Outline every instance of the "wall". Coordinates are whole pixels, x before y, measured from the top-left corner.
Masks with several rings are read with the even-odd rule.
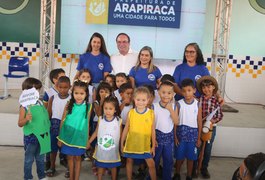
[[[265,86],[265,81],[262,80],[265,78],[265,49],[263,45],[265,44],[265,38],[264,34],[265,30],[265,14],[262,14],[254,10],[250,5],[248,0],[233,0],[232,9],[231,26],[229,44],[229,55],[228,64],[225,93],[226,95],[226,101],[230,102],[232,101],[237,102],[250,103],[265,104],[265,91],[263,90]],[[207,58],[211,56],[213,41],[214,20],[215,12],[215,1],[207,0],[207,6],[205,23],[205,31],[202,49]],[[208,59],[208,66],[210,66],[209,61]]]
[[[231,101],[247,103],[265,104],[265,92],[263,89],[265,86],[265,48],[260,44],[265,44],[265,36],[263,35],[265,31],[265,15],[259,13],[251,8],[247,0],[234,0],[233,5],[231,23],[231,29],[228,64],[226,86],[226,101]],[[38,69],[39,51],[38,44],[24,43],[20,43],[0,42],[0,72],[2,73],[7,72],[7,66],[10,56],[17,55],[30,57],[30,70],[31,76],[38,77]],[[213,31],[214,15],[215,1],[207,0],[206,21],[202,48],[208,68],[210,69]],[[76,72],[75,69],[77,65],[79,55],[71,54],[64,54],[60,53],[60,45],[56,45],[55,56],[54,54],[55,67],[63,67],[68,75],[72,78]],[[176,65],[180,63],[180,61],[156,61],[156,63],[161,69],[162,73],[168,73],[172,74]],[[9,87],[13,89],[20,88],[22,79],[10,79]],[[0,80],[0,89],[3,89],[3,78],[1,75]],[[241,22],[246,22],[245,24]]]
[[[38,43],[40,39],[40,18],[41,0],[1,0],[0,3],[0,41],[9,42],[21,42],[34,43]],[[61,0],[57,0],[56,17],[56,44],[60,43],[60,27],[61,15],[60,17],[61,11]]]

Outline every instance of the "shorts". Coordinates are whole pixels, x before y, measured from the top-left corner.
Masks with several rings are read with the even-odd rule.
[[[176,161],[177,160],[184,160],[185,158],[189,160],[197,160],[198,156],[198,150],[196,146],[196,142],[180,142],[178,146],[175,146],[175,153],[174,153]]]

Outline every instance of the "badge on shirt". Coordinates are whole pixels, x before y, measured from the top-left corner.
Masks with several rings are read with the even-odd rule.
[[[148,78],[150,81],[154,81],[155,79],[155,78],[154,74],[150,74],[149,73]]]
[[[99,69],[102,70],[103,70],[104,66],[103,63],[99,63],[98,66]]]

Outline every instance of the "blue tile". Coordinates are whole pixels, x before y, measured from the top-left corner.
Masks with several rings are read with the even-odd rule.
[[[32,48],[32,52],[36,52],[36,48]]]
[[[32,52],[28,52],[28,56],[32,56]]]
[[[39,48],[40,46],[40,44],[36,44],[36,47]]]
[[[242,60],[241,63],[242,64],[246,64],[246,60]]]
[[[235,58],[233,61],[233,64],[237,64],[237,60]]]
[[[254,65],[254,61],[250,61],[250,65]]]
[[[265,61],[265,57],[263,57],[263,61]]]
[[[55,48],[56,49],[58,49],[58,45],[56,43]]]
[[[211,62],[211,58],[207,58],[207,62]]]
[[[58,49],[58,53],[60,53],[60,49]]]
[[[7,51],[10,51],[11,49],[8,45],[6,48]]]
[[[66,54],[62,54],[62,58],[66,58]]]
[[[250,56],[246,56],[246,60],[250,60]]]
[[[19,47],[23,47],[23,43],[19,43]]]
[[[233,55],[229,55],[229,59],[233,59]]]
[[[6,42],[2,42],[2,46],[6,46]]]
[[[28,50],[28,48],[26,47],[24,47],[23,51],[27,52]]]
[[[254,70],[257,70],[258,68],[257,64],[256,66],[255,64],[253,67]]]
[[[15,47],[15,51],[19,52],[17,51],[19,51],[19,47]]]
[[[2,46],[0,46],[0,50],[2,50]]]
[[[241,68],[241,64],[237,64],[236,68],[239,69]]]
[[[258,61],[258,65],[261,66],[262,65],[262,61]]]
[[[15,51],[11,51],[11,55],[15,55]]]

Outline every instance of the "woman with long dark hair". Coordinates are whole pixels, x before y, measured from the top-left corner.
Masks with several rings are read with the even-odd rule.
[[[102,80],[103,80],[105,76],[109,74],[112,70],[110,62],[110,57],[107,51],[105,42],[103,36],[99,33],[95,32],[91,37],[85,53],[81,55],[76,70],[77,68],[77,73],[75,77],[76,80],[78,76],[79,78],[79,71],[83,69],[87,69],[91,72],[92,80],[92,84],[97,84]]]

